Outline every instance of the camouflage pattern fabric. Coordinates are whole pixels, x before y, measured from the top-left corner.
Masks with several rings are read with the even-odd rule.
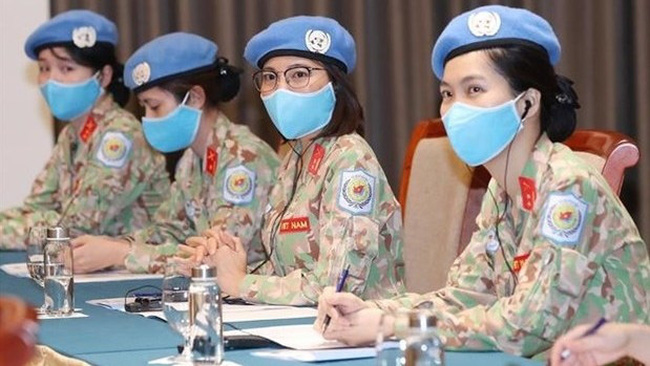
[[[465,251],[455,260],[449,272],[446,287],[424,295],[408,294],[389,300],[375,301],[375,306],[392,311],[402,307],[432,306],[439,319],[438,328],[449,349],[498,350],[525,356],[539,355],[550,348],[556,338],[575,325],[583,323],[595,323],[601,316],[610,321],[648,323],[650,311],[650,264],[646,247],[633,221],[617,196],[613,193],[600,173],[579,158],[564,145],[551,142],[545,134],[541,136],[519,179],[520,193],[507,205],[505,192],[492,180],[488,188],[494,194],[495,200],[487,192],[477,222],[479,226]],[[498,238],[495,224],[500,216],[504,218],[498,226]],[[502,255],[498,239],[506,254]]]
[[[233,124],[225,115],[220,114],[212,128],[211,141],[203,157],[197,156],[192,149],[187,149],[177,165],[176,180],[172,185],[171,193],[157,212],[152,225],[131,235],[132,243],[131,251],[124,263],[131,272],[163,272],[166,258],[175,254],[179,243],[184,243],[188,237],[200,235],[204,231],[214,226],[220,226],[241,239],[248,252],[248,261],[253,265],[264,258],[261,243],[260,229],[262,225],[262,215],[268,204],[269,192],[275,183],[279,159],[273,149],[255,135],[245,126]]]
[[[0,249],[24,249],[28,229],[35,224],[55,225],[62,217],[61,225],[70,228],[72,237],[85,234],[118,236],[142,228],[149,224],[155,212],[168,194],[170,186],[169,177],[165,169],[165,157],[154,151],[146,142],[139,122],[129,113],[114,103],[111,96],[107,95],[93,109],[79,131],[69,124],[62,130],[49,161],[34,182],[30,193],[21,206],[0,212]]]
[[[335,285],[339,274],[349,265],[349,276],[343,289],[366,299],[390,297],[403,292],[402,225],[400,207],[372,150],[363,138],[355,133],[338,137],[318,138],[303,148],[299,142],[285,158],[280,169],[278,184],[272,190],[269,209],[264,217],[263,244],[271,259],[254,273],[247,275],[240,286],[241,297],[257,302],[277,304],[315,305],[324,287]],[[289,203],[295,181],[295,193]],[[301,163],[299,154],[304,155]]]

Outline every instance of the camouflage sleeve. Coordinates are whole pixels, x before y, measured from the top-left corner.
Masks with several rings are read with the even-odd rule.
[[[59,168],[66,165],[61,159],[63,155],[62,149],[68,146],[66,134],[62,133],[59,142],[54,148],[51,156],[43,169],[37,176],[27,197],[22,206],[10,208],[0,212],[0,249],[24,249],[26,237],[30,227],[39,223],[49,224],[57,222],[61,208],[58,195],[59,189]]]
[[[121,127],[120,122],[112,121],[113,128],[103,133],[99,145],[94,148],[89,159],[78,175],[77,186],[72,195],[64,200],[62,205],[66,215],[63,223],[81,233],[117,235],[126,233],[109,231],[109,227],[114,227],[117,221],[125,224],[116,226],[122,230],[132,227],[143,227],[151,221],[151,217],[134,217],[132,210],[125,210],[144,194],[154,178],[152,172],[159,172],[164,163],[163,157],[153,152],[140,132],[131,127]],[[163,182],[159,187],[161,191],[151,195],[149,204],[156,206],[168,193],[169,185]],[[155,212],[152,207],[151,213]]]
[[[496,349],[529,357],[549,348],[555,339],[569,327],[583,302],[587,301],[594,306],[588,310],[603,314],[644,314],[643,283],[627,268],[634,259],[635,252],[641,253],[642,243],[624,243],[613,229],[621,226],[620,216],[616,210],[617,200],[611,192],[586,178],[577,178],[558,185],[547,192],[541,192],[543,205],[540,211],[531,213],[531,224],[524,229],[522,241],[533,241],[532,249],[518,274],[518,283],[512,295],[498,299],[492,303],[475,300],[485,296],[480,290],[474,293],[447,287],[435,293],[436,297],[453,298],[465,306],[455,311],[449,311],[449,307],[442,306],[437,309],[438,327],[449,348],[488,350]],[[475,271],[468,271],[476,276],[473,281],[490,283],[490,279]],[[608,268],[603,268],[606,261]]]
[[[172,184],[168,199],[157,210],[152,223],[145,228],[135,232],[127,238],[131,243],[131,249],[124,262],[127,269],[134,273],[157,273],[163,270],[166,259],[176,253],[178,244],[183,242],[192,232],[188,221],[185,216],[183,195],[178,186],[178,180]]]
[[[210,227],[220,227],[240,238],[244,247],[247,251],[247,258],[249,270],[256,267],[265,257],[262,246],[261,231],[262,219],[268,205],[270,192],[276,181],[279,162],[277,156],[272,150],[267,151],[260,149],[257,153],[257,159],[250,161],[244,165],[235,167],[232,174],[226,173],[223,180],[224,191],[223,198],[224,204],[217,208],[216,212],[212,213]],[[239,200],[238,197],[245,197],[245,194],[237,196],[231,193],[238,188],[231,188],[238,181],[237,174],[243,176],[248,175],[252,184],[250,200]]]
[[[378,262],[380,232],[382,227],[384,204],[394,201],[392,194],[387,195],[385,189],[387,185],[380,166],[372,154],[360,152],[353,148],[340,150],[347,152],[332,162],[325,179],[318,216],[319,254],[318,258],[305,258],[305,262],[312,262],[283,276],[247,275],[240,288],[242,297],[264,303],[302,305],[315,305],[325,286],[335,286],[339,275],[349,265],[349,275],[344,288],[362,297],[367,287],[377,285],[379,274],[388,270],[385,265]],[[397,283],[388,284],[386,291],[393,295],[397,293]],[[349,190],[355,197],[342,198],[344,190]]]

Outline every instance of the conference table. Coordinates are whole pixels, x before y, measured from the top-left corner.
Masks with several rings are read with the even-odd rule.
[[[87,300],[122,297],[127,291],[143,285],[161,286],[162,279],[137,280],[85,283],[77,283],[74,288],[75,306],[89,317],[41,320],[38,336],[40,344],[46,345],[61,353],[98,365],[145,365],[152,360],[175,354],[177,345],[182,344],[182,338],[163,321],[87,304]],[[531,360],[499,352],[454,352],[446,351],[446,362],[447,366],[462,365],[541,365],[541,362]],[[0,269],[0,296],[14,295],[36,306],[43,304],[43,290],[37,283],[29,278],[13,277]],[[227,350],[224,359],[244,365],[309,365],[309,363],[264,358],[253,355],[253,350]],[[313,323],[314,318],[291,319],[239,322],[232,324],[241,329],[259,327]],[[0,265],[10,263],[24,262],[26,253],[22,252],[0,251]],[[318,365],[376,365],[373,358],[316,363]],[[226,323],[224,330],[233,329]]]

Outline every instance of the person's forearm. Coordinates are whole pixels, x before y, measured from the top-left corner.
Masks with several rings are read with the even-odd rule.
[[[632,329],[630,336],[630,342],[628,351],[628,355],[645,364],[650,364],[650,329],[647,325],[635,324],[630,326]]]

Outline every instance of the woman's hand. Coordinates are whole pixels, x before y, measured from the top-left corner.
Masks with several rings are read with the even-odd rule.
[[[636,325],[624,324],[609,323],[602,326],[594,335],[583,336],[593,326],[590,324],[585,324],[577,326],[556,341],[552,349],[550,361],[552,365],[600,365],[609,363],[617,360],[629,354],[629,347],[633,333],[630,328]],[[562,354],[569,355],[562,359]]]
[[[241,242],[240,238],[231,235],[221,230],[218,234],[219,238],[217,241],[217,248],[215,254],[208,256],[217,268],[217,281],[222,291],[231,296],[236,297],[240,297],[240,285],[247,273],[247,254]]]
[[[93,272],[114,266],[123,266],[124,261],[130,250],[130,246],[128,242],[104,236],[98,236],[84,235],[74,239],[70,242],[73,248],[74,267],[75,273],[88,273]]]
[[[347,293],[335,293],[333,287],[327,287],[319,298],[318,311],[318,316],[314,324],[314,328],[323,333],[324,338],[337,340],[353,346],[366,345],[374,342],[379,331],[380,323],[382,315],[382,311],[378,309],[369,307],[368,304],[353,294]],[[330,320],[329,324],[325,329],[324,320],[329,314]]]

